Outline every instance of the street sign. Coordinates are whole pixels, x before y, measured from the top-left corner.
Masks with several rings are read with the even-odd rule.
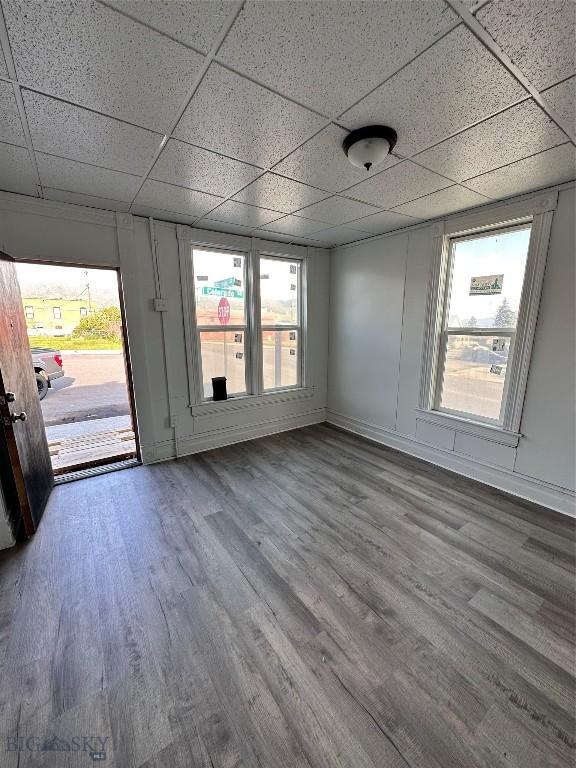
[[[239,278],[231,277],[224,279],[215,281],[214,283],[215,287],[222,288],[232,288],[241,286],[241,281]]]
[[[230,305],[226,297],[220,299],[218,306],[218,318],[221,325],[227,325],[230,320]]]
[[[231,298],[243,298],[244,294],[243,291],[236,290],[227,288],[209,287],[203,287],[201,290],[202,295],[211,296],[217,296]]]

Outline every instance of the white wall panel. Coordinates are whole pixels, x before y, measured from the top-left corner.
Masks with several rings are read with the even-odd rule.
[[[410,231],[405,236],[408,240],[408,249],[402,333],[402,339],[397,411],[397,431],[408,436],[414,436],[416,429],[416,417],[414,405],[418,400],[425,318],[425,302],[422,297],[426,296],[427,284],[431,260],[431,246],[430,227]]]
[[[329,389],[330,407],[334,410],[386,428],[394,428],[396,421],[396,404],[402,323],[407,238],[403,234],[386,239],[385,248],[380,240],[372,241],[361,247],[334,252],[331,265]]]
[[[571,189],[560,194],[552,229],[549,252],[521,425],[522,439],[519,444],[515,468],[517,472],[574,490],[575,484],[575,435],[576,413],[575,352],[575,252],[574,213],[576,209],[575,190]]]
[[[454,450],[455,438],[455,430],[432,424],[426,421],[417,419],[416,424],[416,438],[420,441],[444,450],[450,451]]]
[[[491,440],[481,438],[460,432],[456,432],[454,448],[455,452],[492,465],[510,470],[514,468],[516,449],[512,447],[500,444]]]

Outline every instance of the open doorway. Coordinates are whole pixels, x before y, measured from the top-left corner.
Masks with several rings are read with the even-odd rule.
[[[34,369],[53,470],[56,477],[72,472],[138,458],[138,447],[135,423],[129,361],[125,342],[126,338],[118,272],[114,269],[20,262],[16,265],[26,323],[31,357],[30,364]]]

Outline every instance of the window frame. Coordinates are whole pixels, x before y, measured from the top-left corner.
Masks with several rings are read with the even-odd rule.
[[[62,318],[62,311],[61,306],[53,306],[52,309],[53,315],[53,319],[56,320],[61,320]]]
[[[298,343],[297,348],[297,384],[268,388],[264,388],[263,349],[262,347],[262,363],[260,367],[261,377],[261,393],[272,393],[282,391],[298,389],[302,387],[303,375],[303,323],[302,318],[303,314],[302,287],[305,282],[303,275],[305,268],[305,263],[303,259],[289,255],[270,254],[264,251],[260,251],[257,256],[258,260],[258,281],[259,289],[258,304],[260,344],[263,348],[262,339],[263,331],[296,331]],[[261,297],[260,293],[261,277],[261,263],[263,259],[290,262],[299,262],[299,268],[297,272],[297,324],[263,324],[261,318]]]
[[[206,332],[223,333],[241,332],[244,336],[244,391],[229,395],[229,397],[242,397],[250,394],[250,356],[252,329],[248,309],[251,292],[248,282],[248,268],[249,254],[239,249],[218,247],[217,252],[243,258],[244,306],[244,325],[233,324],[221,325],[198,325],[196,311],[196,293],[194,263],[194,250],[208,250],[209,246],[192,245],[190,252],[192,287],[194,294],[194,320],[196,343],[198,352],[197,356],[202,402],[213,402],[213,398],[205,397],[201,348],[201,334]]]
[[[547,195],[540,195],[515,203],[490,206],[483,210],[438,222],[432,225],[432,259],[428,285],[418,411],[425,414],[425,418],[444,426],[452,426],[462,431],[516,446],[520,437],[520,424],[548,249],[553,212],[556,206],[557,192]],[[510,335],[512,340],[499,421],[439,407],[448,335],[447,317],[452,265],[452,245],[455,241],[492,235],[496,232],[525,227],[530,226],[531,230],[516,329],[502,328],[459,328],[456,335]]]
[[[177,231],[188,379],[189,403],[193,415],[202,415],[266,404],[275,404],[289,400],[313,397],[314,388],[308,380],[307,363],[309,355],[307,326],[308,306],[307,278],[308,272],[308,247],[277,243],[259,239],[201,230],[178,224]],[[224,402],[204,397],[202,377],[200,339],[196,320],[195,291],[192,253],[194,248],[216,250],[245,256],[245,281],[246,285],[245,314],[246,319],[245,352],[246,393],[231,395]],[[300,261],[299,317],[300,321],[299,357],[300,385],[268,390],[263,390],[262,347],[262,330],[260,320],[260,257]],[[214,325],[207,330],[219,330]]]

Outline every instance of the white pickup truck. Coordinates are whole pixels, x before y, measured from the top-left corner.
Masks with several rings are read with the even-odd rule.
[[[47,348],[32,348],[31,352],[33,367],[35,372],[39,398],[42,400],[47,394],[53,380],[64,375],[62,356],[58,350]]]

